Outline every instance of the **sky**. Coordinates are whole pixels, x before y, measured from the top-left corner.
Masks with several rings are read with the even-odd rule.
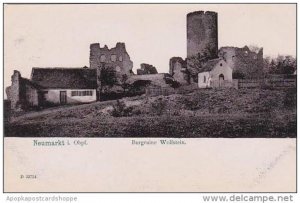
[[[296,4],[174,4],[170,5],[162,4],[151,5],[139,4],[106,5],[102,4],[92,5],[47,5],[5,5],[4,10],[4,87],[10,86],[13,70],[20,70],[22,77],[30,78],[32,67],[78,67],[89,66],[89,44],[98,42],[102,48],[105,44],[110,48],[114,47],[117,42],[124,42],[128,53],[133,61],[133,71],[140,67],[140,63],[148,63],[154,65],[159,72],[169,72],[169,59],[174,56],[186,57],[186,14],[198,10],[218,12],[218,34],[219,48],[223,46],[231,46],[242,47],[246,45],[255,45],[264,48],[264,56],[291,55],[296,56]]]

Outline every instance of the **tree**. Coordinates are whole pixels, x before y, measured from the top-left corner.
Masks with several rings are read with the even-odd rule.
[[[296,62],[296,58],[293,57],[288,55],[289,56],[278,55],[276,58],[270,59],[270,57],[265,58],[264,61],[264,68],[267,69],[267,73],[272,74],[293,74],[295,71],[297,66]]]
[[[193,78],[194,82],[198,82],[198,73],[201,72],[203,67],[206,62],[212,59],[214,59],[214,54],[211,50],[207,48],[201,54],[199,53],[196,55],[192,56],[187,59],[187,70],[192,78]]]
[[[100,74],[101,90],[102,93],[104,87],[105,88],[111,87],[116,84],[117,81],[116,76],[116,71],[110,66],[106,64],[101,64],[100,70]]]
[[[127,82],[128,78],[129,77],[125,74],[123,74],[121,80],[121,86],[123,89],[124,94],[125,92],[129,87],[129,83]]]
[[[266,56],[268,57],[263,58],[263,70],[264,74],[266,74],[270,72],[271,57],[270,56]]]
[[[269,69],[269,73],[274,74],[276,74],[278,72],[277,69],[277,63],[275,59],[272,59],[270,63]]]
[[[283,62],[283,67],[284,69],[282,70],[283,74],[293,74],[295,71],[297,66],[296,61],[296,59],[294,57],[290,56],[286,56]]]

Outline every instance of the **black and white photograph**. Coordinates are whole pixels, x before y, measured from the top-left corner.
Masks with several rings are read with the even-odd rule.
[[[9,192],[296,192],[297,87],[296,20],[297,4],[4,4],[4,120],[4,191]]]

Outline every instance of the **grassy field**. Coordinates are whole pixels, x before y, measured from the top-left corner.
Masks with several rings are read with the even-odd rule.
[[[211,90],[199,90],[191,93],[180,95],[179,94],[166,96],[148,97],[141,96],[133,98],[125,98],[120,101],[97,102],[97,103],[66,107],[45,110],[37,112],[29,112],[25,114],[13,117],[10,122],[5,127],[5,136],[32,137],[196,137],[228,137],[232,138],[241,137],[296,137],[296,90],[237,90],[233,89],[219,90],[209,89]]]

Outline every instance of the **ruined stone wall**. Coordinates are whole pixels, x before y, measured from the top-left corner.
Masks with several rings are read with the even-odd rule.
[[[178,82],[181,84],[189,84],[190,80],[189,81],[189,77],[186,66],[186,61],[184,60],[180,57],[172,57],[169,62],[169,72],[172,77]]]
[[[38,91],[35,87],[31,85],[31,82],[27,79],[22,78],[20,72],[15,70],[14,73],[11,78],[12,83],[11,86],[10,86],[6,88],[7,97],[10,102],[12,110],[17,111],[26,109],[30,107],[38,106],[39,105],[38,100]]]
[[[12,109],[16,110],[20,110],[21,109],[20,100],[20,90],[21,76],[20,72],[15,70],[11,78],[12,85],[6,89],[7,95],[8,100],[10,100],[11,108]]]
[[[197,56],[199,53],[202,54],[206,53],[209,58],[218,58],[218,16],[216,12],[206,11],[208,12],[201,11],[197,11],[187,14],[187,57]]]
[[[130,59],[130,57],[128,54],[124,43],[118,43],[117,42],[116,47],[109,49],[106,45],[102,48],[101,48],[99,43],[95,43],[90,45],[90,68],[100,68],[102,63],[104,63],[108,66],[111,66],[116,72],[117,76],[121,76],[125,74],[127,75],[131,75],[132,73],[133,63]]]
[[[247,46],[246,46],[242,48],[232,47],[222,47],[219,52],[219,56],[225,60],[229,65],[229,66],[233,68],[233,75],[235,79],[243,79],[241,78],[249,79],[262,78],[264,77],[263,70],[263,49],[261,48],[258,52],[254,52],[250,50]]]
[[[165,80],[165,73],[158,73],[160,74],[155,74],[139,75],[134,75],[130,76],[130,77],[127,82],[130,84],[132,84],[136,81],[151,81],[151,85],[153,85],[161,87],[169,87]]]
[[[8,100],[4,100],[3,106],[4,118],[3,116],[4,122],[4,124],[8,124],[10,122],[11,118],[11,102]]]
[[[140,69],[137,69],[137,75],[141,75],[152,74],[156,74],[158,73],[156,68],[152,65],[144,63],[143,64],[142,62],[141,67]]]
[[[23,103],[28,107],[38,106],[39,105],[38,100],[38,93],[37,89],[36,89],[33,87],[29,85],[25,84],[25,101],[27,102]]]

